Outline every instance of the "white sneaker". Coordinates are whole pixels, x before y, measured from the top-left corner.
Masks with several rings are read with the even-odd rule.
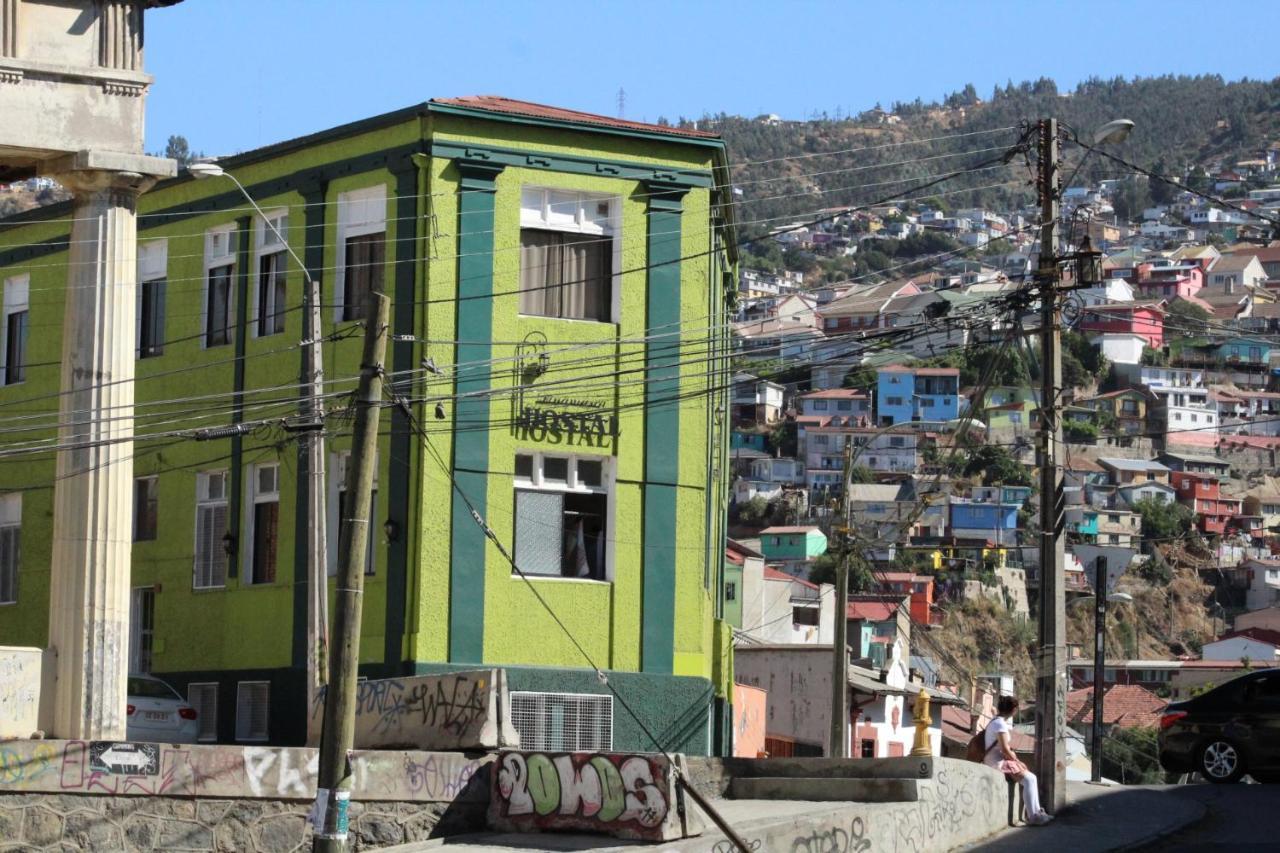
[[[1053,816],[1043,810],[1029,817],[1026,822],[1028,825],[1035,826],[1040,826],[1045,825],[1053,820]]]

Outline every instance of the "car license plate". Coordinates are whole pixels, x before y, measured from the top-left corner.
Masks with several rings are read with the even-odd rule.
[[[148,711],[144,713],[144,719],[150,721],[166,721],[170,718],[168,712],[154,711]]]

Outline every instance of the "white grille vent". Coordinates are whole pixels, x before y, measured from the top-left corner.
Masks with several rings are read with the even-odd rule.
[[[239,682],[237,693],[236,726],[236,741],[262,742],[268,740],[269,700],[269,682]]]
[[[612,697],[607,695],[546,693],[540,692],[512,692],[510,695],[513,723],[520,736],[520,748],[526,750],[565,751],[612,751]]]
[[[188,685],[188,702],[197,713],[198,731],[197,742],[217,742],[217,701],[218,685],[214,683],[193,683]]]

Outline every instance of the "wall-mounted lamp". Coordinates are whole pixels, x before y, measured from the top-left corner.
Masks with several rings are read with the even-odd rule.
[[[237,545],[236,538],[228,529],[221,538],[222,545],[225,555],[230,558],[235,556]]]
[[[384,523],[383,527],[385,536],[388,543],[396,542],[399,538],[400,534],[400,525],[396,520],[388,518]]]
[[[437,420],[445,420],[447,416],[442,402],[437,402],[434,411],[434,415]]]

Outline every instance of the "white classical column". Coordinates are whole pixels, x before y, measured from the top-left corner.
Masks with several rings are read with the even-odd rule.
[[[80,739],[117,739],[125,737],[129,633],[136,288],[136,200],[155,178],[136,173],[79,169],[57,177],[75,196],[63,333],[59,444],[54,500],[54,527],[51,572],[49,643],[57,654],[53,736]]]

